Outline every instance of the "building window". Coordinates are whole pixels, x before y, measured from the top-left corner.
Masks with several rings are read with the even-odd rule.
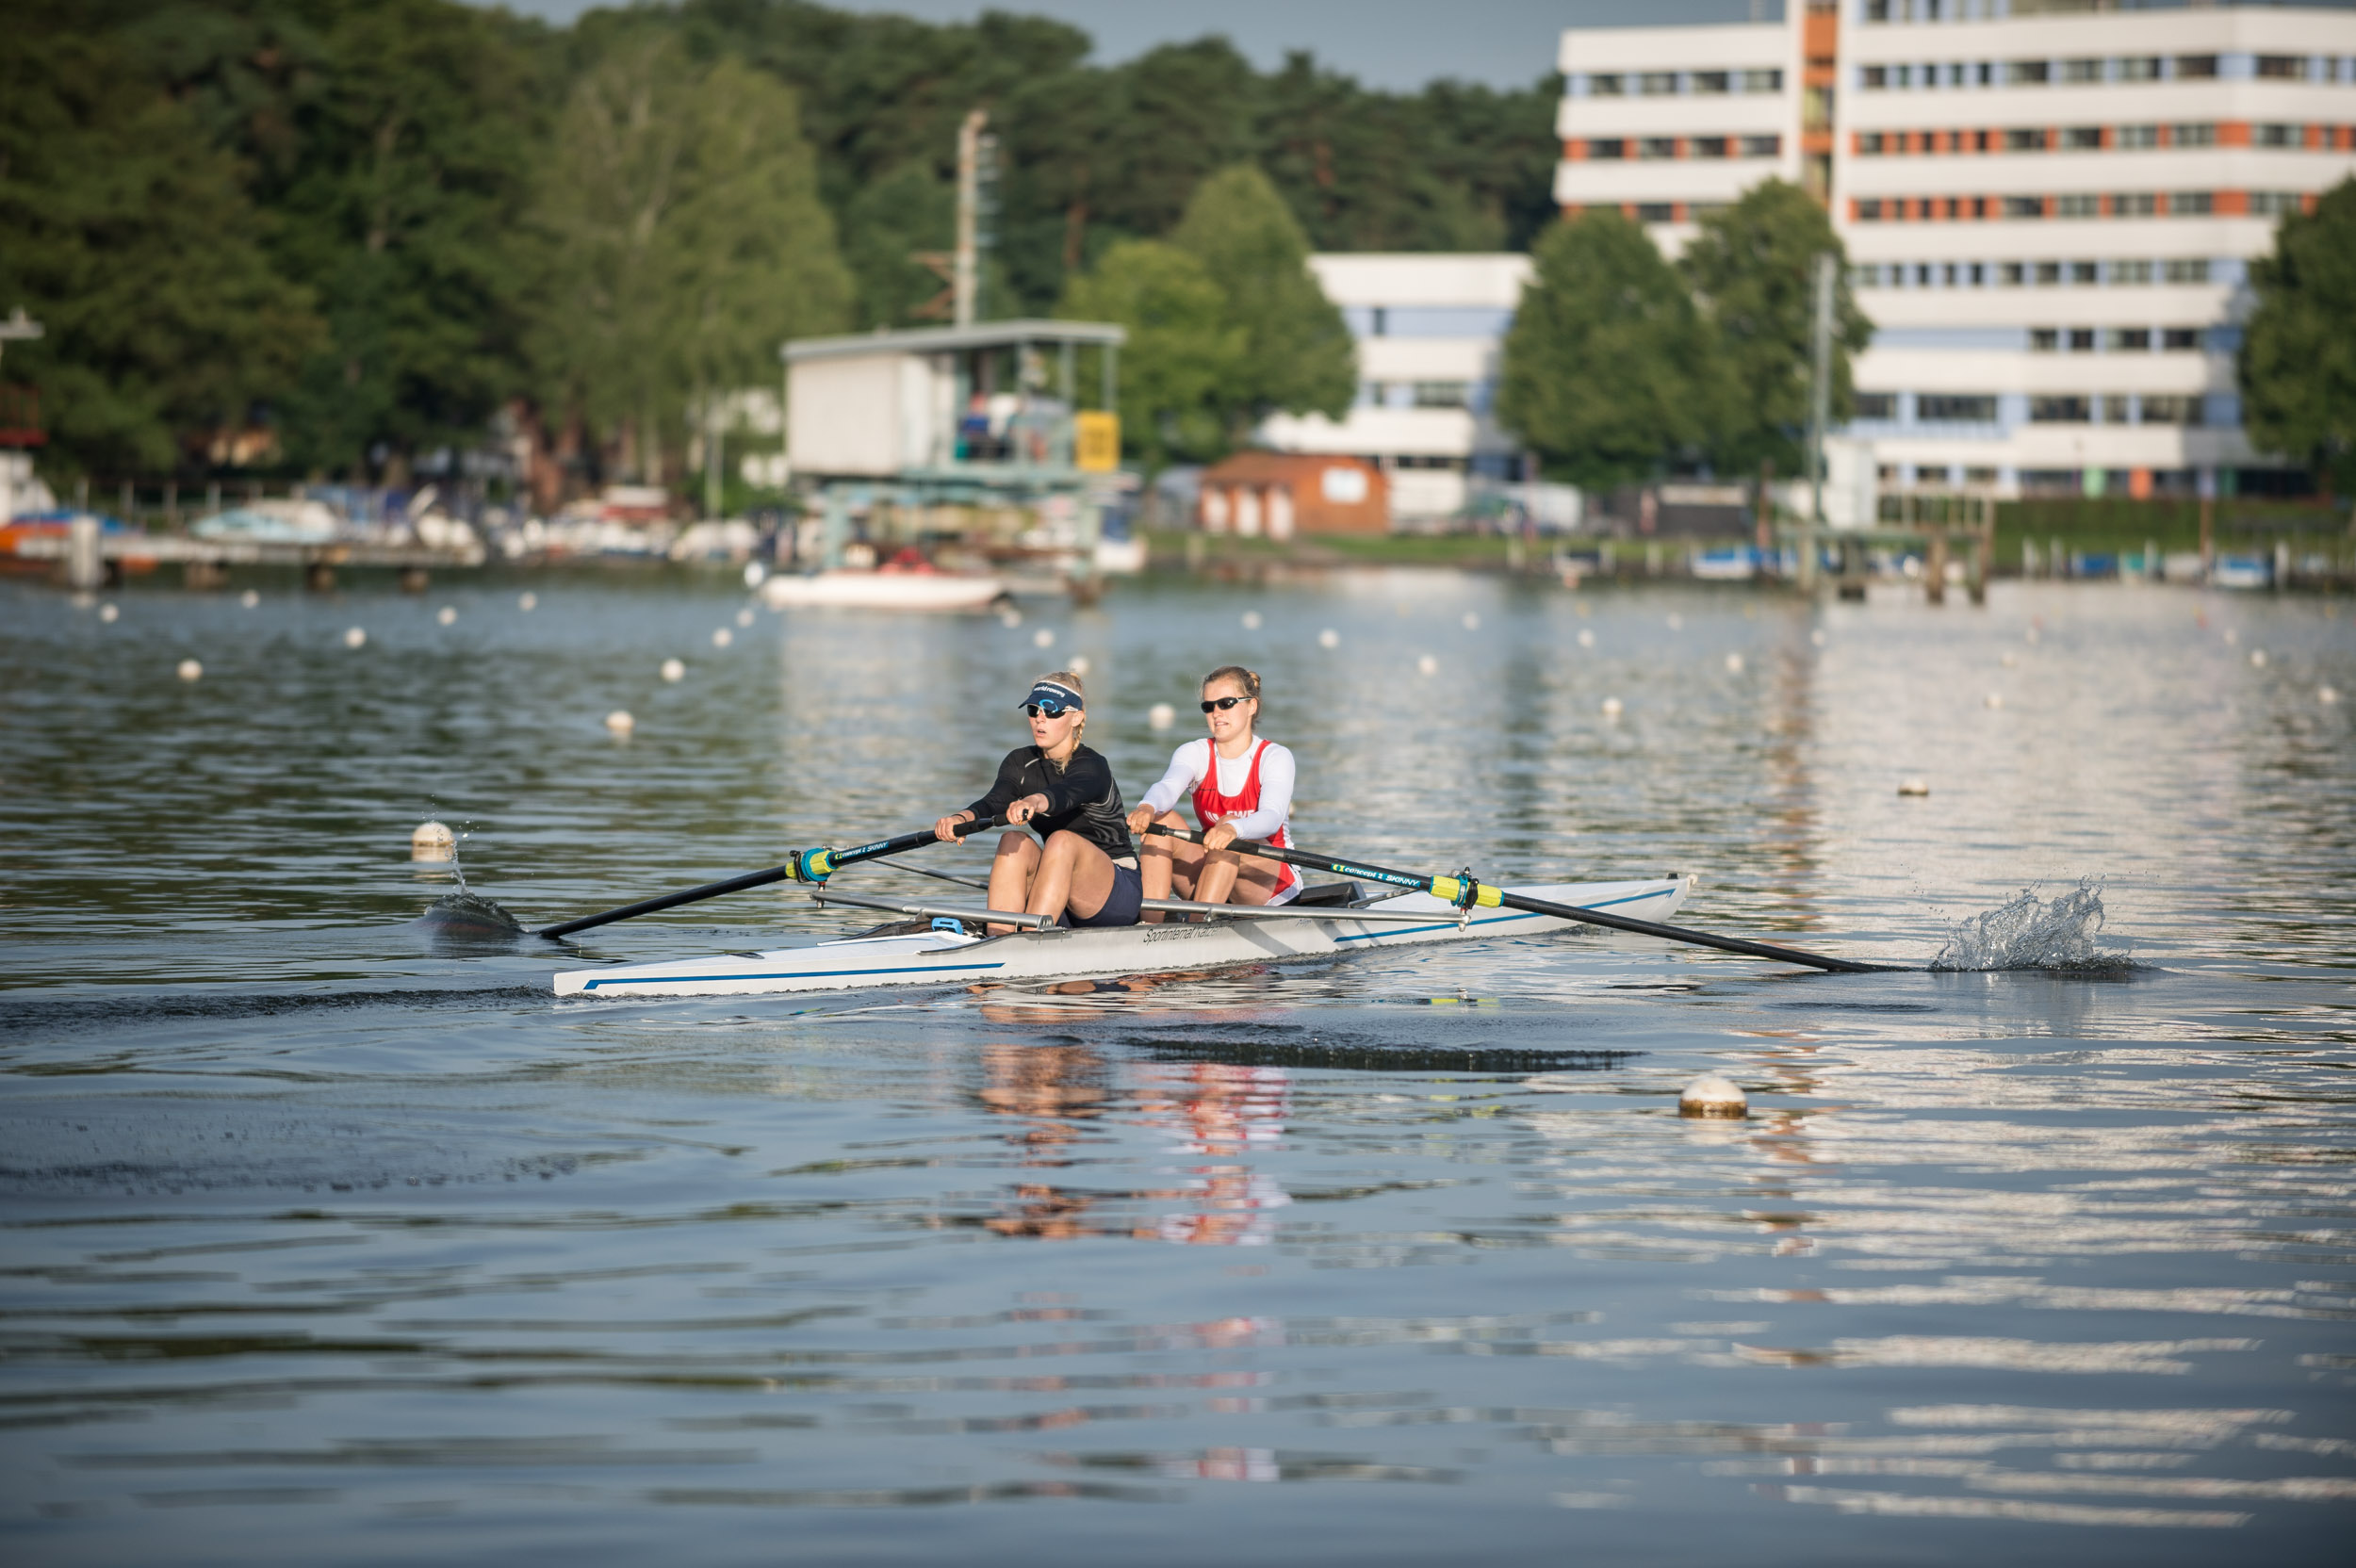
[[[1370,325],[1369,335],[1376,337],[1384,337],[1387,332],[1387,307],[1376,306],[1370,309]]]
[[[2150,284],[2152,280],[2152,264],[2148,260],[2119,260],[2110,264],[2110,282],[2117,286],[2137,286]]]
[[[2256,76],[2266,79],[2304,80],[2308,74],[2308,58],[2302,56],[2272,56],[2261,55],[2256,58]]]
[[[2059,348],[2059,332],[2054,328],[2032,328],[2029,335],[2031,352],[2049,352],[2057,351]]]
[[[2067,274],[2070,284],[2080,286],[2094,286],[2099,280],[2099,264],[2091,261],[2078,261],[2068,264]]]
[[[2035,265],[2035,279],[2038,286],[2054,286],[2063,282],[2063,267],[2059,262],[2041,262]]]
[[[2119,126],[2115,129],[2113,144],[2115,148],[2128,150],[2151,149],[2159,146],[2159,127],[2154,124]]]
[[[1890,22],[1891,9],[1890,0],[1865,0],[1863,19],[1868,24],[1886,24]]]
[[[1591,74],[1587,78],[1587,93],[1593,97],[1617,97],[1624,94],[1624,79],[1619,74]]]
[[[2033,196],[2011,196],[2004,199],[2003,215],[2007,219],[2024,220],[2029,219],[2042,219],[2045,215],[2044,198]]]
[[[1588,158],[1595,160],[1618,160],[1627,156],[1625,141],[1619,139],[1590,139],[1585,146]]]
[[[2162,347],[2165,351],[2197,351],[2200,347],[2200,328],[2168,328],[2162,331]]]
[[[2302,200],[2299,193],[2285,191],[2252,191],[2248,194],[2249,213],[2257,216],[2280,216],[2302,210]]]
[[[2157,57],[2126,57],[2118,61],[2118,79],[2130,82],[2155,81],[2161,77],[2162,60]]]
[[[1859,420],[1890,420],[1895,417],[1895,394],[1887,393],[1857,392],[1856,396],[1856,417]]]
[[[2070,329],[2068,335],[2070,350],[2076,352],[2089,352],[2094,350],[2096,341],[2096,330],[2089,328]]]
[[[1464,382],[1446,381],[1415,382],[1413,389],[1414,407],[1453,409],[1468,406],[1470,385]]]
[[[1772,93],[1781,91],[1783,74],[1779,69],[1743,71],[1741,74],[1742,90],[1749,93]]]
[[[2102,81],[2105,78],[2104,60],[2098,58],[2077,58],[2062,61],[2061,80],[2068,83],[2089,83]]]
[[[1864,264],[1852,267],[1850,270],[1850,284],[1853,288],[1878,287],[1880,284],[1880,267],[1876,264]]]
[[[1883,202],[1879,199],[1859,199],[1856,204],[1856,219],[1860,221],[1879,221],[1883,216]]]
[[[2099,216],[2099,197],[2089,193],[2067,193],[2056,199],[2056,216],[2065,219],[2085,219]]]
[[[1639,157],[1648,160],[1658,160],[1674,158],[1677,151],[1675,138],[1645,138],[1639,142]]]
[[[2123,395],[2107,395],[2102,400],[2102,422],[2107,424],[2125,424],[2130,422],[2130,397]]]
[[[1636,220],[1641,223],[1664,223],[1673,220],[1674,213],[1672,204],[1665,203],[1638,204],[1636,207]]]
[[[2202,148],[2215,146],[2217,127],[2213,122],[2176,123],[2171,129],[2169,139],[2171,146],[2178,148]]]
[[[2214,55],[2176,57],[2174,63],[2174,76],[2178,79],[2198,79],[2216,78],[2218,74],[2218,57]]]
[[[2042,128],[2013,128],[2005,131],[2004,146],[2006,152],[2041,152],[2047,149],[2048,142],[2047,134]]]
[[[2064,150],[2100,150],[2103,144],[2102,132],[2101,126],[2075,126],[2064,128],[2061,134],[2061,145]]]
[[[2169,213],[2175,216],[2208,216],[2213,210],[2213,195],[2208,192],[2177,192],[2169,197]]]
[[[1674,95],[1677,91],[1676,73],[1656,72],[1643,74],[1640,78],[1640,90],[1643,95],[1649,96]]]
[[[1702,158],[1722,159],[1728,155],[1729,139],[1723,137],[1707,137],[1694,139],[1689,144],[1693,157]]]
[[[2196,427],[2203,425],[2204,400],[2201,396],[2146,395],[2141,400],[2141,422],[2148,424],[2191,426]]]
[[[1888,71],[1884,65],[1862,66],[1859,74],[1859,86],[1865,90],[1884,90],[1888,85]]]
[[[1917,395],[1917,417],[1920,422],[1951,422],[1991,423],[1997,418],[1997,399],[1991,395],[1926,394]]]
[[[1742,138],[1742,155],[1749,157],[1775,157],[1780,155],[1780,137],[1776,135],[1755,135]]]
[[[1997,269],[1997,282],[2002,286],[2022,286],[2027,280],[2027,269],[2023,263],[2003,263]]]
[[[2164,264],[2164,280],[2169,284],[2206,284],[2209,280],[2209,264],[2207,258],[2170,259]]]
[[[1370,381],[1361,384],[1358,400],[1361,406],[1382,407],[1387,405],[1388,384],[1379,381]]]
[[[2086,397],[2066,396],[2037,396],[2030,399],[2030,418],[2035,423],[2088,423],[2091,417],[2090,401]]]
[[[2265,123],[2253,126],[2253,139],[2256,146],[2269,148],[2302,148],[2305,144],[2304,127],[2297,124]]]
[[[1694,74],[1692,78],[1693,90],[1695,93],[1714,95],[1727,93],[1730,90],[1729,73],[1724,72],[1705,72]]]
[[[2151,217],[2157,212],[2156,195],[2149,192],[2115,194],[2111,199],[2113,217]]]
[[[2044,60],[2015,60],[2004,63],[2004,83],[2009,86],[2042,85],[2050,81],[2050,64]]]
[[[1859,134],[1857,144],[1858,155],[1879,155],[1885,153],[1885,138],[1882,132],[1865,132]]]
[[[2103,334],[2103,346],[2106,351],[2122,352],[2141,352],[2151,351],[2152,335],[2149,328],[2109,328]]]

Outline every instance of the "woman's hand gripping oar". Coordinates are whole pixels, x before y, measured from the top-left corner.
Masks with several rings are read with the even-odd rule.
[[[549,939],[725,894],[788,880],[821,885],[837,871],[859,862],[893,855],[940,841],[935,826],[844,850],[818,847],[797,852],[782,865],[665,895],[543,928],[536,935]],[[1006,825],[1001,819],[957,823],[953,829],[959,839],[974,831]]]
[[[1252,841],[1236,841],[1229,851],[1432,894],[1461,907],[1496,906],[1841,972],[1890,972],[1892,967],[1857,962],[1783,946],[1732,938],[1523,896],[1476,880],[1470,876],[1423,875],[1333,858],[1309,852],[1275,847]],[[1200,843],[1203,836],[1198,831],[1154,825],[1145,831]]]

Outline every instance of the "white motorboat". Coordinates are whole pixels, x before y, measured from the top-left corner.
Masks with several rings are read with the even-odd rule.
[[[822,905],[884,911],[902,920],[850,938],[791,947],[570,971],[553,976],[555,993],[612,998],[786,993],[890,987],[967,985],[1159,973],[1341,955],[1368,949],[1551,934],[1573,928],[1572,921],[1499,906],[1459,907],[1428,892],[1359,899],[1353,883],[1311,890],[1302,901],[1271,908],[1149,900],[1146,906],[1185,919],[1117,928],[1034,928],[993,937],[984,934],[987,923],[1032,923],[1031,916],[822,890],[811,897]],[[1513,887],[1507,893],[1657,923],[1677,912],[1692,890],[1694,878]]]
[[[1011,595],[1009,583],[999,577],[924,571],[831,569],[810,575],[784,574],[769,577],[759,589],[763,600],[771,609],[829,608],[947,612],[978,612]]]

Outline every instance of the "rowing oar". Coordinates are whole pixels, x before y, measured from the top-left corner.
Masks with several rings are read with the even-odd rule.
[[[1882,972],[1890,968],[1809,953],[1803,950],[1727,937],[1525,896],[1477,881],[1468,871],[1458,876],[1427,876],[1336,859],[1312,853],[1238,840],[1227,847],[1236,853],[1430,893],[1465,910],[1475,906],[1501,906],[1540,915],[1841,972]],[[1201,832],[1154,825],[1145,830],[1199,844]]]
[[[784,864],[597,913],[541,929],[537,936],[555,939],[582,930],[718,896],[787,880],[819,885],[846,866],[911,850],[936,841],[936,832],[929,828],[843,850],[820,847],[796,852]],[[1006,825],[1003,817],[985,822],[976,820],[956,825],[955,831],[960,840],[972,832]]]

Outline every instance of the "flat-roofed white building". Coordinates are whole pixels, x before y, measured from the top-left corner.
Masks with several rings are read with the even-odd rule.
[[[2276,220],[2356,171],[2356,16],[2344,7],[2229,5],[2103,8],[2079,0],[1841,0],[1764,26],[1571,30],[1562,38],[1564,152],[1556,190],[1566,210],[1617,204],[1674,253],[1708,204],[1770,172],[1800,180],[1828,204],[1877,337],[1855,364],[1862,408],[1851,433],[1871,443],[1882,483],[1989,484],[2001,493],[2169,494],[2269,487],[2289,476],[2282,460],[2253,452],[2243,433],[2233,370],[2251,259],[2270,251]],[[1775,167],[1743,168],[1715,141],[1739,134],[1729,114],[1742,98],[1716,79],[1738,69],[1764,71],[1771,33],[1793,63],[1774,93],[1795,143]]]
[[[1350,454],[1372,462],[1388,475],[1393,518],[1413,524],[1461,516],[1479,480],[1506,482],[1521,478],[1521,448],[1492,416],[1503,338],[1530,271],[1530,259],[1520,253],[1336,253],[1312,255],[1309,265],[1328,296],[1340,307],[1357,342],[1359,383],[1355,402],[1343,419],[1279,415],[1265,422],[1259,433],[1264,444],[1282,451]]]

